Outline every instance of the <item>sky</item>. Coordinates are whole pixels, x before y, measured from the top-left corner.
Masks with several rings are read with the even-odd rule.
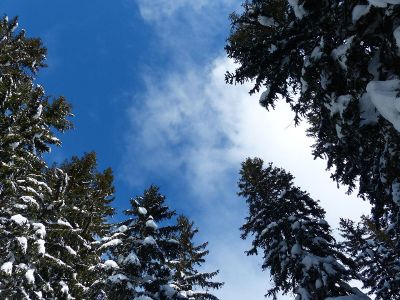
[[[110,166],[115,174],[116,199],[113,204],[119,212],[111,221],[119,221],[123,216],[121,212],[128,207],[130,198],[140,194],[151,184],[156,184],[165,195],[169,206],[192,219],[200,229],[197,240],[209,242],[210,253],[204,270],[221,270],[218,279],[225,282],[225,287],[214,293],[222,300],[263,299],[270,284],[268,271],[261,272],[262,257],[246,257],[244,251],[249,248],[250,241],[241,241],[239,229],[247,212],[244,200],[237,197],[237,181],[241,162],[248,157],[259,157],[291,172],[296,178],[295,183],[320,201],[327,214],[327,219],[333,228],[337,227],[340,217],[356,219],[369,211],[368,205],[355,197],[346,195],[344,189],[338,189],[325,170],[326,163],[311,156],[311,140],[305,136],[306,123],[294,128],[292,113],[286,105],[280,103],[275,111],[268,112],[258,104],[259,95],[249,96],[250,85],[232,86],[225,84],[224,73],[235,68],[234,63],[225,57],[224,46],[230,30],[228,15],[234,11],[240,12],[240,0],[143,0],[97,1],[2,0],[0,6],[2,13],[11,17],[19,15],[20,28],[26,29],[28,36],[40,37],[48,50],[47,61],[48,67],[39,73],[37,82],[44,86],[49,95],[64,95],[73,106],[75,129],[60,136],[63,146],[53,150],[47,160],[60,162],[73,156],[96,150],[100,170]],[[281,296],[281,300],[294,298]]]

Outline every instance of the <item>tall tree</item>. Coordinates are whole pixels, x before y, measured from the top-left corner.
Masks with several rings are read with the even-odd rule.
[[[323,1],[307,0],[253,0],[244,2],[244,12],[240,15],[232,14],[232,30],[226,49],[229,56],[239,63],[239,67],[232,73],[227,72],[226,79],[230,84],[254,80],[255,84],[250,93],[265,89],[259,101],[266,108],[273,108],[279,99],[286,100],[296,114],[296,123],[305,118],[310,125],[308,134],[315,138],[313,153],[315,157],[327,157],[327,167],[333,170],[332,178],[338,182],[347,185],[351,191],[358,185],[359,195],[372,203],[372,216],[377,227],[398,221],[385,218],[385,211],[399,211],[400,199],[397,192],[400,179],[400,125],[398,117],[397,94],[396,90],[400,88],[400,26],[400,2],[391,0],[373,1],[357,0]]]
[[[0,297],[18,299],[32,298],[37,299],[45,298],[46,293],[51,293],[53,286],[43,278],[39,271],[41,266],[46,264],[45,247],[46,228],[42,222],[42,215],[45,204],[44,198],[54,193],[46,182],[43,174],[47,167],[42,155],[50,150],[50,145],[59,145],[60,141],[54,135],[55,130],[62,131],[66,130],[72,126],[67,118],[70,114],[70,107],[63,97],[52,100],[45,93],[43,87],[34,83],[34,79],[40,68],[45,66],[44,62],[46,51],[39,39],[27,38],[24,30],[17,31],[17,19],[9,20],[6,16],[0,20],[0,203]]]
[[[357,272],[357,278],[363,282],[365,287],[369,289],[370,293],[375,295],[375,299],[380,299],[384,300],[391,299],[396,300],[400,294],[400,278],[399,274],[400,268],[400,250],[397,246],[397,242],[400,237],[388,235],[384,230],[376,228],[375,224],[371,219],[364,217],[362,221],[357,224],[350,220],[341,220],[341,228],[342,234],[345,240],[342,244],[343,250],[351,256],[355,261],[357,265],[355,272]]]
[[[110,206],[114,192],[112,171],[108,168],[103,172],[97,172],[96,153],[88,153],[81,158],[73,157],[71,161],[64,162],[59,168],[55,166],[47,172],[47,180],[55,192],[49,200],[49,204],[44,215],[47,229],[46,246],[49,263],[42,268],[42,273],[47,275],[48,281],[63,281],[55,291],[56,297],[63,298],[73,297],[77,299],[90,298],[97,293],[95,285],[101,278],[94,268],[101,260],[101,253],[98,240],[107,234],[110,226],[105,218],[112,216],[114,209]]]
[[[190,221],[187,217],[180,215],[177,220],[178,232],[177,242],[179,242],[179,246],[177,256],[174,260],[169,261],[174,270],[173,285],[179,292],[183,296],[190,300],[217,300],[219,299],[208,291],[211,289],[218,289],[222,287],[224,283],[211,281],[211,279],[217,275],[219,271],[209,272],[201,272],[197,269],[205,263],[205,257],[209,252],[206,248],[209,243],[206,242],[196,246],[193,241],[193,239],[198,232],[198,228],[194,228],[194,223]]]
[[[158,300],[179,299],[178,291],[171,286],[173,273],[168,264],[169,260],[175,259],[179,243],[175,238],[177,227],[173,225],[168,225],[175,213],[165,205],[165,197],[159,193],[159,189],[152,185],[144,194],[131,200],[131,208],[125,212],[131,218],[119,224],[117,232],[102,244],[102,249],[108,249],[110,254],[110,260],[105,261],[102,267],[111,273],[106,280],[107,285],[106,290],[109,299],[148,299]]]
[[[273,108],[280,99],[285,100],[295,113],[296,124],[303,119],[309,123],[308,135],[314,138],[313,156],[327,159],[327,167],[332,170],[332,178],[339,184],[347,185],[350,193],[356,187],[361,198],[369,200],[372,206],[371,218],[375,229],[390,238],[374,242],[387,249],[400,249],[400,163],[400,129],[398,97],[400,86],[400,2],[396,0],[341,0],[337,1],[293,0],[245,0],[243,14],[232,14],[232,30],[226,49],[229,56],[239,63],[239,67],[232,73],[225,74],[228,83],[241,83],[251,80],[255,83],[251,93],[262,90],[260,104],[267,108]],[[373,264],[367,264],[365,271],[374,274]],[[392,254],[397,266],[400,258],[397,250]],[[357,249],[356,243],[346,249]]]
[[[331,234],[330,228],[325,219],[325,211],[308,194],[293,185],[293,176],[281,169],[273,167],[271,163],[264,169],[262,159],[255,159],[248,159],[242,164],[241,175],[239,186],[240,190],[239,195],[245,198],[249,209],[249,213],[245,224],[241,227],[243,239],[253,236],[252,247],[246,254],[251,255],[258,254],[259,250],[263,251],[263,269],[270,269],[274,284],[273,288],[268,291],[267,295],[277,299],[278,292],[296,294],[298,300],[321,300],[331,297],[351,296],[355,299],[369,299],[355,288],[350,287],[347,282],[352,278],[350,269],[352,262],[339,252],[337,244]]]

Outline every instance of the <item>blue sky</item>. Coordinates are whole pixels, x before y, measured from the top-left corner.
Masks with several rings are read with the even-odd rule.
[[[357,199],[350,199],[332,183],[322,161],[313,161],[309,147],[312,142],[304,134],[304,126],[294,128],[288,107],[279,105],[276,111],[268,113],[258,105],[258,95],[249,97],[248,86],[227,86],[224,82],[224,71],[234,69],[234,64],[225,58],[223,47],[229,31],[228,14],[241,9],[239,0],[192,0],[52,1],[2,0],[1,9],[6,15],[20,17],[20,28],[26,28],[28,36],[41,37],[48,50],[48,68],[41,71],[38,80],[51,95],[64,95],[73,105],[75,129],[61,136],[63,147],[54,150],[49,159],[58,161],[93,150],[97,152],[100,168],[112,167],[115,175],[116,199],[114,204],[120,212],[127,207],[129,198],[140,193],[151,183],[159,184],[171,207],[193,219],[200,228],[199,240],[210,242],[210,255],[206,269],[220,269],[225,286],[218,294],[222,300],[263,299],[269,283],[268,273],[260,271],[261,258],[247,258],[243,252],[250,242],[240,240],[238,230],[246,213],[246,206],[236,195],[236,183],[241,162],[247,157],[257,156],[286,168],[297,177],[296,183],[321,201],[327,212],[327,218],[333,226],[337,225],[339,216],[356,217],[368,211],[368,207]]]

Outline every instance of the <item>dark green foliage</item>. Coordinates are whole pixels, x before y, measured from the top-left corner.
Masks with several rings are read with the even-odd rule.
[[[217,275],[219,271],[209,272],[200,272],[196,269],[205,263],[205,257],[209,252],[206,248],[208,244],[207,242],[201,244],[197,246],[194,245],[193,240],[194,236],[198,233],[198,229],[193,227],[194,223],[184,216],[179,216],[177,220],[178,228],[178,238],[179,246],[176,260],[170,262],[174,271],[173,284],[178,291],[189,299],[197,300],[218,300],[218,298],[207,291],[210,289],[218,289],[222,287],[223,283],[210,281],[211,279]],[[200,287],[200,291],[196,290]]]
[[[138,296],[145,296],[155,300],[178,299],[177,291],[170,286],[173,273],[168,264],[169,260],[175,259],[178,247],[178,241],[174,238],[178,227],[167,224],[176,213],[170,210],[165,204],[165,197],[160,194],[157,187],[151,186],[144,194],[131,200],[131,208],[125,212],[131,218],[119,224],[119,228],[113,236],[106,240],[102,247],[110,250],[110,258],[118,264],[118,268],[106,261],[103,269],[111,269],[111,274],[107,279],[107,294],[110,299],[132,299]]]
[[[68,203],[67,208],[70,222],[77,225],[82,229],[81,235],[86,239],[91,239],[95,236],[103,236],[108,232],[110,225],[106,223],[108,217],[113,216],[114,210],[110,205],[114,198],[113,197],[115,190],[113,184],[113,177],[112,170],[109,168],[100,173],[97,169],[96,153],[92,152],[86,154],[81,158],[75,157],[61,165],[61,169],[68,175],[68,184],[65,193]]]
[[[366,92],[367,85],[374,80],[382,81],[396,78],[400,75],[399,54],[393,34],[400,22],[400,5],[370,6],[369,12],[353,22],[352,17],[353,10],[356,5],[367,4],[367,1],[350,0],[346,1],[317,1],[311,0],[299,1],[306,14],[301,18],[296,17],[295,12],[286,0],[254,0],[245,2],[243,14],[231,16],[232,30],[226,48],[228,55],[241,65],[232,73],[227,73],[226,80],[230,83],[241,83],[251,80],[256,80],[252,93],[263,89],[267,90],[260,100],[262,105],[267,108],[273,107],[278,99],[284,99],[296,114],[296,122],[305,119],[311,126],[307,133],[316,140],[313,149],[313,156],[327,158],[327,167],[333,170],[332,179],[348,186],[351,192],[358,185],[360,196],[369,200],[373,207],[373,217],[377,227],[387,222],[383,218],[385,210],[399,210],[398,206],[393,200],[392,185],[399,181],[400,173],[400,135],[389,121],[377,113]],[[266,26],[262,18],[270,18],[270,25]]]
[[[250,93],[265,90],[259,102],[268,109],[274,107],[277,101],[285,100],[295,113],[296,124],[304,119],[309,125],[308,135],[314,138],[313,153],[315,157],[326,158],[328,169],[332,170],[332,177],[337,183],[347,185],[350,193],[358,187],[358,195],[372,204],[371,221],[374,228],[389,238],[383,242],[365,225],[352,232],[351,225],[345,227],[347,240],[345,249],[358,256],[359,267],[362,271],[364,284],[372,290],[379,299],[395,299],[398,294],[398,273],[400,241],[400,124],[397,120],[400,83],[400,41],[396,41],[396,34],[400,29],[400,5],[392,1],[373,1],[357,0],[323,1],[307,0],[292,1],[284,0],[245,0],[243,13],[231,15],[232,29],[226,48],[229,57],[233,58],[239,65],[235,72],[226,74],[226,81],[232,84],[253,80],[254,86]],[[360,248],[372,250],[387,249],[369,258]],[[361,238],[365,234],[370,236],[371,245]]]
[[[98,238],[107,235],[110,226],[106,222],[106,218],[111,216],[114,210],[110,206],[114,192],[112,171],[108,169],[101,173],[97,171],[96,153],[88,153],[81,158],[73,157],[71,161],[64,162],[59,168],[55,166],[47,172],[47,180],[55,192],[50,200],[44,216],[47,222],[46,255],[50,263],[43,268],[43,273],[47,273],[48,281],[62,280],[69,289],[68,293],[61,291],[62,285],[57,291],[61,298],[67,295],[77,298],[89,297],[95,292],[91,288],[100,278],[94,267],[101,262]]]
[[[205,263],[205,257],[208,253],[205,243],[195,246],[192,240],[198,230],[193,228],[193,223],[183,216],[179,216],[175,225],[175,213],[166,206],[164,197],[156,186],[151,186],[142,195],[131,200],[131,208],[125,212],[131,218],[120,223],[112,236],[104,239],[101,248],[107,251],[109,260],[107,260],[96,268],[105,274],[104,287],[105,294],[98,297],[102,299],[128,299],[159,300],[185,299],[190,300],[219,300],[213,295],[208,290],[220,288],[223,284],[212,280],[219,272],[200,272],[196,269]]]
[[[1,163],[0,170],[0,252],[0,298],[21,299],[70,299],[70,297],[81,299],[90,295],[90,287],[99,277],[90,267],[99,263],[101,254],[97,250],[98,244],[96,239],[108,232],[109,226],[105,222],[114,210],[109,206],[114,192],[111,169],[99,174],[96,169],[96,158],[94,153],[87,154],[81,159],[74,157],[71,162],[66,162],[59,167],[48,168],[43,158],[43,154],[50,151],[50,145],[60,145],[60,141],[54,135],[54,130],[63,131],[69,129],[72,125],[67,118],[71,115],[70,106],[62,97],[52,100],[45,93],[42,87],[34,83],[34,77],[44,64],[46,50],[39,39],[26,38],[24,31],[16,32],[17,19],[9,21],[4,17],[0,23],[0,156]]]
[[[71,127],[71,123],[66,118],[71,115],[69,104],[62,98],[50,101],[43,88],[34,83],[34,76],[44,64],[46,50],[39,39],[26,38],[24,30],[16,32],[17,18],[10,21],[5,17],[0,20],[0,177],[0,280],[0,298],[22,299],[26,298],[37,299],[51,295],[53,288],[60,282],[47,282],[42,275],[40,270],[47,262],[44,249],[46,230],[43,220],[43,210],[47,204],[43,200],[52,196],[53,191],[46,182],[44,173],[47,166],[42,157],[43,153],[49,152],[51,145],[59,145],[60,141],[54,135],[54,130],[63,131]]]
[[[0,144],[0,158],[1,162],[0,173],[1,190],[3,194],[22,193],[18,190],[19,180],[24,180],[24,190],[29,189],[29,184],[34,184],[34,180],[25,179],[28,173],[31,177],[40,176],[45,164],[42,158],[42,154],[49,151],[49,146],[53,144],[60,144],[59,140],[54,136],[53,129],[63,131],[71,127],[71,123],[66,118],[71,115],[69,105],[62,97],[50,102],[49,97],[45,95],[44,90],[41,86],[34,84],[34,75],[44,64],[46,49],[42,47],[40,40],[25,37],[24,30],[16,34],[17,18],[9,22],[7,18],[3,18],[0,23]],[[12,207],[3,203],[4,207]]]
[[[400,250],[398,246],[399,237],[390,235],[385,230],[377,229],[373,221],[365,217],[362,222],[356,225],[353,221],[341,219],[341,228],[342,234],[346,241],[342,243],[343,250],[351,256],[355,261],[357,265],[354,272],[357,276],[377,299],[388,300],[393,299],[397,299],[400,294],[400,278],[399,274],[400,268]]]
[[[246,219],[246,223],[241,227],[243,239],[253,236],[252,247],[246,254],[251,255],[258,254],[258,251],[262,251],[264,260],[262,269],[270,269],[274,284],[273,288],[268,291],[267,296],[273,296],[276,300],[278,292],[297,294],[299,300],[313,299],[318,300],[333,297],[355,294],[362,295],[359,291],[350,287],[347,283],[351,278],[351,273],[348,268],[352,262],[341,254],[331,233],[328,223],[324,220],[325,212],[308,194],[293,185],[293,176],[281,169],[273,167],[271,163],[264,169],[262,159],[248,159],[242,164],[241,177],[239,184],[240,191],[239,195],[245,198],[249,209],[249,215]]]
[[[0,299],[132,299],[138,296],[140,300],[195,299],[218,299],[207,290],[222,287],[221,283],[210,281],[218,272],[200,273],[195,268],[205,262],[204,257],[209,252],[205,249],[207,242],[196,247],[190,242],[197,230],[186,218],[180,216],[178,225],[174,224],[175,213],[165,205],[165,197],[160,194],[157,187],[151,186],[142,197],[137,197],[131,201],[132,208],[125,213],[131,218],[121,223],[113,234],[107,219],[113,215],[114,210],[111,206],[114,192],[112,170],[98,171],[95,152],[86,154],[81,158],[74,157],[69,161],[49,168],[42,156],[51,150],[50,146],[62,144],[55,136],[54,131],[62,132],[72,127],[72,123],[67,118],[71,116],[70,106],[63,97],[52,99],[46,95],[43,88],[35,83],[35,77],[41,67],[45,67],[44,61],[46,52],[39,39],[26,38],[24,30],[16,32],[17,18],[10,21],[5,17],[0,20]],[[198,287],[205,288],[204,292],[193,290]],[[110,260],[101,259],[108,256]]]

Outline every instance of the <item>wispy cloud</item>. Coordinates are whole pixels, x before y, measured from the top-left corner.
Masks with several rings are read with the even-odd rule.
[[[132,123],[130,135],[127,140],[129,144],[128,149],[136,153],[136,159],[132,163],[149,172],[162,169],[167,172],[174,172],[178,170],[186,176],[194,179],[197,185],[192,188],[202,190],[206,185],[211,190],[216,191],[221,180],[221,176],[228,168],[232,168],[232,162],[236,163],[240,160],[236,148],[236,139],[235,135],[239,134],[237,127],[241,126],[240,115],[236,110],[240,110],[242,99],[248,98],[246,87],[228,89],[223,80],[224,68],[228,66],[227,62],[223,60],[216,60],[214,64],[203,69],[199,68],[189,70],[182,74],[170,73],[165,79],[159,78],[146,78],[147,90],[143,100],[135,102],[141,104],[132,106],[129,112]],[[141,178],[131,177],[132,183]]]
[[[146,92],[135,101],[129,111],[131,125],[126,137],[128,154],[124,163],[126,172],[138,174],[126,177],[132,185],[141,184],[145,174],[165,180],[175,173],[185,183],[198,198],[207,198],[208,194],[231,195],[235,187],[229,186],[236,177],[241,162],[247,157],[257,156],[286,168],[296,176],[296,183],[309,191],[316,198],[320,198],[331,216],[331,221],[337,224],[338,216],[343,214],[334,208],[338,205],[357,205],[349,213],[348,217],[353,217],[359,214],[357,207],[359,200],[349,201],[349,197],[344,194],[344,190],[338,190],[325,171],[325,162],[313,159],[310,152],[311,139],[305,137],[305,126],[295,127],[291,121],[293,116],[288,107],[280,104],[276,110],[268,113],[257,104],[257,96],[252,97],[248,95],[249,86],[227,86],[224,81],[224,72],[234,67],[232,62],[223,58],[218,58],[210,66],[193,68],[183,73],[171,73],[165,78],[147,78]]]
[[[145,20],[150,21],[154,21],[159,22],[165,18],[169,18],[178,13],[182,10],[192,10],[197,12],[205,8],[206,6],[215,5],[222,2],[222,4],[233,1],[227,1],[197,0],[198,1],[188,0],[155,0],[151,1],[145,0],[137,0],[138,5],[142,16]]]
[[[169,196],[175,201],[174,205],[194,219],[201,229],[200,239],[210,241],[211,252],[208,264],[209,268],[220,268],[222,280],[227,284],[220,293],[222,299],[241,299],[245,296],[255,300],[262,300],[268,282],[267,275],[262,275],[258,265],[253,261],[248,260],[243,253],[248,244],[240,240],[238,229],[244,216],[244,204],[236,199],[236,176],[241,160],[247,155],[251,155],[246,148],[256,145],[256,141],[246,146],[246,140],[252,137],[260,141],[263,133],[257,130],[251,136],[245,136],[253,130],[249,126],[262,126],[256,122],[262,119],[262,109],[254,105],[250,105],[253,99],[248,99],[247,87],[227,87],[224,82],[224,71],[232,64],[224,59],[216,59],[214,63],[204,68],[194,66],[183,73],[170,73],[165,79],[146,77],[147,88],[145,93],[135,101],[130,110],[131,128],[126,138],[127,144],[124,164],[127,178],[132,185],[141,184],[141,180],[169,181],[169,185],[175,185],[180,194]],[[244,279],[247,287],[237,284]],[[259,112],[258,116],[252,113],[253,108]]]
[[[210,0],[157,0],[153,1],[143,0],[136,0],[140,13],[143,18],[149,25],[153,27],[158,35],[158,39],[155,43],[155,47],[159,47],[160,52],[164,53],[168,53],[168,59],[176,59],[176,67],[187,67],[189,62],[200,63],[210,57],[210,51],[221,51],[229,30],[229,14],[240,9],[242,0],[220,0],[216,1]]]

